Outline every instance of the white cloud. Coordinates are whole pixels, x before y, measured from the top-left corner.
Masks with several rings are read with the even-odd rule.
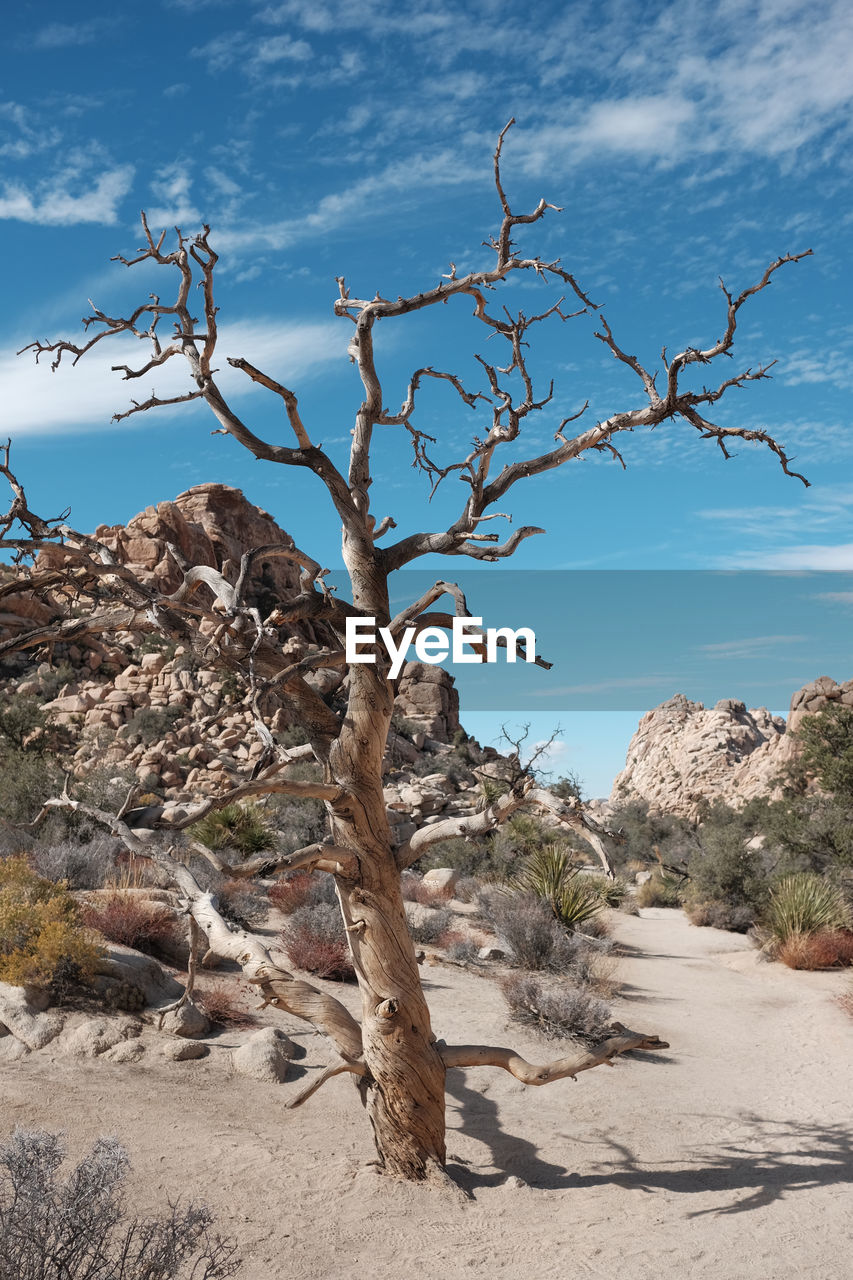
[[[0,386],[3,392],[3,432],[14,437],[63,431],[88,431],[109,428],[113,414],[129,407],[131,399],[146,400],[154,388],[162,396],[178,395],[192,388],[185,365],[179,357],[140,380],[125,381],[110,368],[118,363],[143,363],[148,348],[132,339],[108,342],[96,347],[73,368],[68,356],[54,375],[50,372],[48,356],[36,365],[32,353],[0,355]],[[261,389],[225,363],[226,355],[243,355],[282,383],[292,385],[336,361],[344,362],[347,332],[335,323],[288,324],[262,317],[221,326],[216,362],[222,367],[217,381],[224,393],[235,400],[257,395]],[[192,404],[154,411],[160,415],[190,411]]]
[[[40,49],[57,49],[83,45],[93,42],[97,33],[98,24],[94,22],[83,23],[83,22],[73,24],[55,23],[48,24],[36,32],[30,41],[33,48]]]
[[[117,206],[130,189],[135,171],[133,165],[122,165],[105,171],[96,177],[91,187],[80,194],[72,194],[73,188],[79,185],[80,173],[68,167],[30,188],[19,183],[7,183],[0,198],[0,219],[12,219],[39,225],[64,226],[82,223],[114,224],[118,221]]]
[[[738,568],[777,570],[853,570],[853,542],[834,545],[802,544],[771,551],[737,553],[725,559],[727,567]]]
[[[696,651],[709,657],[725,660],[773,657],[773,650],[782,645],[789,645],[807,641],[808,637],[801,635],[771,635],[736,639],[698,646]]]

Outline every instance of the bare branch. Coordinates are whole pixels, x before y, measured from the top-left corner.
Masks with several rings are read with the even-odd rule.
[[[603,1064],[611,1064],[614,1057],[633,1050],[654,1051],[666,1049],[670,1046],[657,1036],[632,1031],[615,1022],[610,1029],[613,1033],[608,1039],[581,1053],[542,1065],[532,1065],[511,1049],[488,1046],[462,1045],[456,1046],[442,1045],[440,1051],[447,1069],[458,1067],[495,1066],[508,1072],[524,1084],[534,1086],[545,1085],[564,1078],[574,1079],[582,1072]]]

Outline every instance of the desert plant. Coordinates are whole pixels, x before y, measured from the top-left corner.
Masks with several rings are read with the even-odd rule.
[[[213,1218],[208,1208],[190,1203],[184,1208],[174,1204],[161,1216],[144,1219],[129,1216],[122,1193],[129,1168],[127,1153],[115,1138],[99,1138],[79,1163],[62,1178],[66,1152],[60,1135],[18,1129],[0,1149],[0,1275],[3,1280],[126,1280],[221,1280],[236,1275],[242,1263],[235,1257],[235,1245],[212,1232]]]
[[[269,899],[266,893],[257,885],[245,879],[228,878],[220,882],[215,890],[220,912],[225,919],[241,928],[250,928],[263,920],[268,911]]]
[[[242,1006],[239,996],[239,991],[234,984],[224,981],[213,983],[207,983],[202,987],[196,986],[194,990],[194,999],[200,1004],[211,1023],[224,1027],[243,1028],[254,1025],[256,1020],[253,1015]]]
[[[405,873],[401,878],[401,890],[404,901],[409,901],[428,906],[438,906],[450,900],[455,895],[452,887],[442,887],[425,883],[422,877],[411,873]]]
[[[410,917],[408,922],[410,935],[414,941],[420,944],[436,944],[439,940],[449,929],[452,922],[452,915],[450,911],[444,908],[428,908],[414,919]]]
[[[817,970],[853,965],[853,931],[846,929],[833,929],[809,933],[795,933],[788,936],[776,949],[776,958],[792,969]]]
[[[190,828],[190,835],[212,850],[235,849],[244,856],[260,853],[275,846],[274,834],[263,812],[255,805],[233,803],[211,812]]]
[[[47,990],[54,999],[60,1000],[76,985],[89,983],[94,975],[101,952],[82,928],[76,904],[64,885],[57,885],[37,875],[23,856],[0,859],[0,981]]]
[[[496,889],[484,891],[480,899],[483,916],[509,950],[515,963],[527,969],[565,971],[571,963],[576,951],[576,943],[558,923],[547,905],[533,894],[509,893]]]
[[[65,881],[70,889],[90,889],[103,887],[107,879],[115,870],[113,855],[114,842],[101,835],[88,842],[82,843],[66,838],[34,846],[30,855],[30,860],[34,868],[39,874],[52,881]]]
[[[138,736],[141,742],[149,745],[162,740],[180,718],[185,714],[182,707],[173,706],[171,707],[141,707],[137,709],[126,727],[126,736],[131,737]]]
[[[691,902],[684,909],[691,923],[701,927],[711,927],[732,932],[745,933],[754,925],[757,914],[753,908],[723,902],[701,903]]]
[[[302,907],[312,907],[321,903],[334,904],[336,899],[334,882],[327,876],[302,870],[298,870],[285,875],[268,889],[268,900],[281,912],[288,915]]]
[[[448,958],[458,963],[470,963],[478,959],[478,948],[474,941],[461,935],[456,935],[450,942],[446,949]]]
[[[607,1005],[599,998],[584,988],[565,985],[549,986],[530,976],[513,974],[504,979],[501,986],[514,1020],[534,1026],[549,1037],[565,1037],[588,1043],[592,1043],[605,1037],[612,1023],[612,1015]]]
[[[300,907],[291,914],[281,933],[284,948],[295,966],[319,977],[337,981],[351,981],[355,976],[350,949],[339,910],[331,904],[322,902],[315,905]]]
[[[110,941],[147,952],[171,950],[178,944],[178,931],[175,916],[171,909],[148,900],[140,893],[116,888],[87,901],[81,911],[82,919],[88,927],[97,931]]]
[[[782,878],[771,891],[768,909],[764,918],[774,943],[781,944],[795,934],[811,934],[823,931],[847,928],[851,922],[850,911],[839,888],[814,873],[800,873]]]
[[[534,894],[548,904],[556,919],[567,929],[576,929],[597,915],[605,904],[597,880],[580,874],[578,867],[572,862],[570,853],[567,849],[554,845],[547,845],[528,856],[519,872],[511,883],[522,892]]]
[[[636,902],[639,908],[658,907],[676,907],[681,905],[684,881],[678,877],[663,871],[655,871],[647,881],[638,887],[636,895]]]

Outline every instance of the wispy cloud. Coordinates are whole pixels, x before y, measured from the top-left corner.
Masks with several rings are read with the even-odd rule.
[[[853,570],[853,542],[832,545],[822,544],[807,544],[793,545],[782,549],[734,553],[726,559],[727,566],[734,568],[801,571],[806,570]]]
[[[710,658],[725,660],[731,660],[773,657],[780,646],[787,646],[808,641],[808,637],[801,635],[771,635],[764,636],[740,638],[698,646],[695,651]]]
[[[118,205],[131,188],[135,170],[133,165],[121,165],[105,170],[94,178],[84,177],[73,167],[68,166],[30,187],[15,182],[5,184],[0,199],[0,219],[11,219],[39,225],[64,226],[85,223],[115,224],[118,220]],[[85,184],[85,189],[79,192],[79,187]]]
[[[94,21],[70,24],[60,23],[50,23],[39,29],[28,39],[28,43],[35,49],[48,50],[65,48],[90,44],[96,39],[101,24]]]
[[[64,363],[54,375],[45,362],[36,366],[32,354],[0,356],[0,383],[4,390],[4,431],[13,437],[69,431],[89,431],[108,428],[113,414],[128,407],[131,398],[150,394],[152,385],[124,381],[110,369],[119,362],[138,363],[142,349],[134,339],[126,343],[115,342],[94,349],[74,368]],[[260,317],[221,326],[218,348],[224,365],[217,380],[227,395],[236,400],[259,393],[252,382],[224,364],[225,355],[244,355],[280,381],[294,383],[345,357],[346,332],[332,323],[287,323],[271,318]],[[179,394],[191,388],[186,367],[177,357],[156,374],[156,391],[163,396]],[[176,412],[191,412],[194,405],[183,405]],[[161,409],[153,412],[160,416],[174,411]]]

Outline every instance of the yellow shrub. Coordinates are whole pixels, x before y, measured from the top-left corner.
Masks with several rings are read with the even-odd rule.
[[[79,921],[76,904],[64,884],[57,884],[35,875],[24,856],[0,860],[0,980],[13,984],[51,989],[59,996],[72,985],[91,981],[102,952],[90,939]]]

